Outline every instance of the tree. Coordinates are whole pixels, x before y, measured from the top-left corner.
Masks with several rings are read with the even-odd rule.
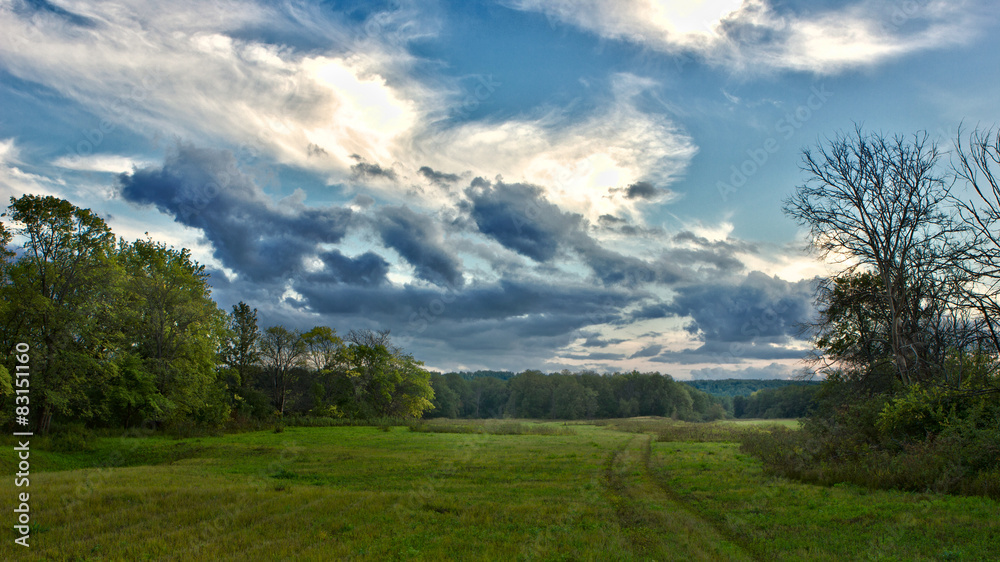
[[[905,386],[934,377],[934,359],[931,355],[932,342],[925,337],[932,332],[933,325],[946,317],[952,297],[949,291],[962,283],[956,277],[962,271],[955,266],[965,251],[957,242],[963,229],[943,210],[950,191],[934,169],[940,156],[937,147],[922,133],[909,138],[866,133],[858,126],[852,135],[839,134],[825,146],[803,152],[803,168],[810,177],[784,205],[784,211],[809,229],[812,245],[823,257],[849,264],[844,273],[851,273],[858,269],[872,272],[880,282],[879,292],[888,312],[888,334],[896,376]]]
[[[27,194],[17,199],[12,197],[9,212],[18,233],[25,239],[23,252],[10,270],[4,299],[11,313],[20,317],[16,322],[4,322],[16,328],[21,337],[37,343],[32,347],[40,352],[33,356],[32,374],[34,411],[38,414],[38,431],[47,433],[53,414],[68,414],[89,409],[89,401],[84,391],[87,381],[86,362],[81,361],[80,351],[92,307],[114,306],[100,295],[101,291],[113,285],[109,263],[114,252],[114,236],[105,221],[88,209],[81,209],[62,199]]]
[[[338,362],[343,341],[336,334],[335,330],[327,326],[317,326],[301,335],[305,346],[307,363],[316,371],[320,372],[333,366]]]
[[[368,330],[358,331],[352,330],[348,335],[349,346],[341,352],[346,369],[345,373],[354,387],[354,415],[361,417],[391,416],[396,417],[419,417],[424,411],[433,408],[434,393],[430,380],[430,373],[425,370],[422,363],[391,344],[388,331],[373,332]]]
[[[844,367],[851,373],[862,373],[864,382],[870,386],[884,389],[892,380],[880,380],[886,377],[893,378],[893,358],[890,329],[891,321],[880,278],[871,272],[856,272],[843,274],[820,284],[817,302],[821,317],[817,325],[815,344],[820,353],[814,358],[816,362],[825,361],[827,367]]]
[[[257,322],[257,308],[251,309],[245,302],[241,301],[234,305],[228,319],[228,325],[229,331],[222,347],[221,360],[236,376],[235,386],[241,389],[247,389],[250,385],[252,376],[260,360],[260,333]]]
[[[447,379],[443,375],[435,374],[431,374],[430,382],[434,392],[433,408],[424,414],[427,417],[432,417],[457,418],[459,415],[460,399],[458,394],[449,387]]]
[[[997,320],[1000,316],[1000,129],[974,130],[968,135],[968,141],[963,143],[963,134],[960,128],[955,143],[955,161],[951,162],[954,174],[970,191],[968,200],[957,199],[959,211],[972,237],[967,271],[973,278],[965,295],[969,306],[978,312],[978,320],[983,326],[982,332],[993,353],[1000,352],[1000,327]]]
[[[262,362],[272,375],[274,404],[280,415],[284,416],[287,394],[293,369],[304,364],[306,348],[300,334],[296,331],[291,331],[282,326],[274,326],[267,329],[262,335],[260,345]]]
[[[222,395],[216,367],[217,353],[224,340],[225,330],[224,315],[211,298],[208,276],[204,267],[191,258],[190,251],[186,249],[177,250],[162,243],[146,239],[120,245],[119,255],[125,269],[127,291],[130,302],[123,319],[131,349],[141,357],[147,371],[153,375],[157,392],[166,399],[163,417],[170,420],[190,415],[205,416],[220,423],[228,414]]]

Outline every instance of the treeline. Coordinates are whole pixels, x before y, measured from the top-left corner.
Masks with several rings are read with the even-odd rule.
[[[434,390],[433,406],[425,417],[476,418],[592,419],[643,416],[662,416],[689,421],[709,421],[728,417],[722,400],[658,373],[643,373],[635,372],[604,375],[593,373],[560,373],[548,374],[530,370],[509,377],[501,378],[489,375],[469,377],[467,373],[432,374],[431,383]]]
[[[761,418],[766,419],[789,418],[800,418],[808,414],[820,389],[820,381],[802,380],[742,379],[721,379],[719,380],[702,380],[684,381],[684,384],[692,386],[719,398],[729,415],[736,418]]]
[[[748,396],[736,396],[732,398],[732,416],[738,418],[761,418],[765,419],[788,418],[801,418],[809,414],[815,404],[815,400],[822,387],[816,385],[787,385],[779,387],[760,390]]]
[[[732,397],[739,396],[749,396],[758,391],[768,389],[776,389],[791,385],[817,385],[820,381],[802,380],[756,379],[697,379],[683,382],[711,395]]]
[[[193,424],[218,426],[232,420],[275,419],[291,412],[340,417],[416,417],[431,406],[430,374],[414,358],[392,344],[387,332],[352,331],[342,340],[333,329],[321,325],[303,334],[278,325],[259,330],[255,311],[242,302],[226,314],[213,302],[206,269],[192,259],[187,249],[178,250],[148,238],[131,242],[116,238],[106,223],[97,215],[58,198],[27,195],[12,199],[7,213],[15,228],[13,232],[0,223],[0,370],[0,421],[47,432],[53,422],[82,423],[92,427]],[[10,246],[15,233],[22,238],[22,246],[16,253]]]

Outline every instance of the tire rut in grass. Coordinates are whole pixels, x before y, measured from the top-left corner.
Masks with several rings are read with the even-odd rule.
[[[648,439],[643,446],[643,462],[646,479],[651,482],[673,503],[688,512],[691,516],[699,519],[707,526],[709,526],[720,536],[740,547],[746,557],[753,560],[765,560],[764,555],[758,550],[753,548],[725,527],[721,522],[705,517],[662,479],[653,474],[652,465],[652,454],[651,449],[652,439]]]
[[[615,511],[619,525],[638,555],[673,560],[754,560],[753,556],[748,553],[738,544],[730,540],[710,522],[706,521],[655,484],[649,469],[649,447],[652,439],[650,435],[635,435],[609,455],[604,472],[605,484],[610,502]]]

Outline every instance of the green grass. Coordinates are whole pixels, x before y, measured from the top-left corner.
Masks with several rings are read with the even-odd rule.
[[[725,424],[736,426],[782,426],[791,429],[800,429],[800,422],[796,419],[735,419],[716,422],[714,423]]]
[[[0,559],[117,560],[248,560],[265,559],[450,560],[803,560],[989,560],[1000,550],[998,503],[987,499],[805,485],[764,475],[758,461],[739,452],[732,440],[739,431],[767,431],[766,426],[727,423],[693,424],[648,418],[597,424],[434,420],[415,432],[406,427],[286,427],[281,434],[269,431],[179,440],[161,437],[99,438],[92,443],[93,451],[69,454],[32,449],[31,501],[33,530],[30,550],[14,545],[12,530],[0,545]],[[7,446],[0,469],[13,476],[13,450]],[[16,490],[8,477],[7,496],[12,503]]]

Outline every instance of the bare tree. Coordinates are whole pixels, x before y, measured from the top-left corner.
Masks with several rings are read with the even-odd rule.
[[[803,169],[809,177],[784,204],[784,211],[810,230],[812,247],[823,257],[845,264],[845,275],[866,270],[876,275],[880,283],[881,299],[888,313],[888,335],[896,376],[906,385],[933,377],[933,363],[943,363],[943,359],[934,355],[933,328],[949,315],[953,288],[961,283],[955,263],[963,254],[958,242],[963,228],[945,210],[950,188],[935,170],[941,154],[925,133],[890,138],[878,133],[866,133],[858,125],[851,134],[839,134],[816,149],[803,151]]]
[[[973,243],[970,247],[968,272],[973,280],[968,286],[967,296],[970,307],[976,310],[985,335],[994,354],[1000,350],[1000,327],[997,323],[1000,318],[1000,129],[973,130],[968,136],[968,143],[963,143],[963,134],[960,128],[957,134],[955,156],[952,162],[952,167],[957,179],[970,188],[969,200],[956,197],[961,217],[968,226]]]

